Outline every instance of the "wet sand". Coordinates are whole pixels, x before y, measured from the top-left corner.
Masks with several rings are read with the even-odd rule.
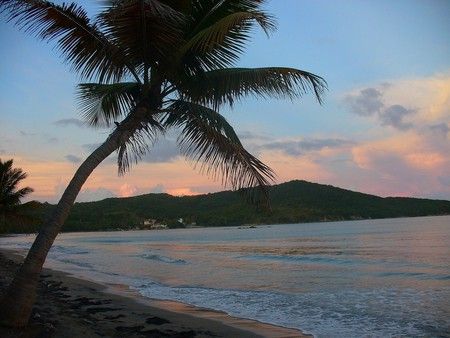
[[[81,337],[85,338],[100,337],[203,337],[308,337],[297,330],[284,328],[255,321],[232,317],[222,312],[199,308],[176,302],[149,300],[121,285],[113,285],[105,286],[89,281],[73,277],[66,273],[44,268],[39,285],[37,301],[28,327],[19,331],[0,327],[0,337],[47,337],[68,338]],[[2,250],[0,254],[0,295],[4,291],[23,257],[10,251]]]

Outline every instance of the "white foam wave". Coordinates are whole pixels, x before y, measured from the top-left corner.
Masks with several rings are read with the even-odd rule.
[[[446,328],[450,327],[450,319],[444,312],[450,302],[442,304],[444,299],[450,300],[450,289],[425,291],[388,289],[365,291],[346,290],[335,293],[325,292],[321,293],[291,294],[257,291],[223,290],[195,287],[170,287],[156,283],[147,283],[135,287],[142,295],[150,298],[179,301],[196,306],[210,308],[223,311],[234,316],[247,318],[291,328],[297,328],[319,337],[324,336],[360,337],[365,336],[376,337],[403,336],[438,336],[445,333]],[[430,308],[429,314],[424,314],[422,306]]]

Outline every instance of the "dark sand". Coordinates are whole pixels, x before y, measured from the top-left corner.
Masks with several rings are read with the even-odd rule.
[[[39,285],[37,301],[28,328],[16,330],[0,327],[0,337],[40,337],[74,338],[109,337],[177,337],[181,338],[200,337],[306,337],[299,331],[229,316],[224,313],[198,308],[175,302],[156,301],[143,298],[120,285],[106,287],[99,284],[73,277],[62,272],[44,268]],[[22,258],[21,256],[4,250],[0,252],[0,296],[8,285]]]

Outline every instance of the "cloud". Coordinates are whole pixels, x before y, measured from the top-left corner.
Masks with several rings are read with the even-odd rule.
[[[89,188],[83,189],[78,195],[76,201],[79,202],[85,202],[96,201],[104,199],[114,197],[118,197],[111,190],[104,188],[100,187],[100,188],[91,189]]]
[[[138,189],[136,186],[125,183],[119,187],[119,196],[122,197],[129,197],[134,195],[137,193]]]
[[[389,90],[391,84],[384,83],[379,86],[379,89],[371,87],[363,89],[356,93],[348,94],[344,99],[352,112],[361,116],[375,116],[380,122],[381,126],[390,126],[400,130],[407,130],[413,127],[412,123],[404,121],[404,118],[416,112],[414,109],[408,109],[400,104],[385,105],[383,102],[384,91]]]
[[[400,130],[406,130],[412,128],[412,123],[407,123],[403,121],[404,117],[414,113],[415,111],[411,109],[407,109],[401,105],[396,104],[389,107],[383,110],[380,114],[381,125],[386,126],[391,126]]]
[[[171,162],[175,160],[180,157],[180,152],[179,148],[174,139],[170,138],[159,138],[154,145],[149,144],[149,149],[147,153],[143,156],[139,162],[150,163],[166,163]],[[91,143],[89,144],[83,144],[82,147],[85,151],[91,153],[99,147],[103,143]],[[110,163],[116,163],[118,157],[114,155],[109,157],[107,161]]]
[[[428,77],[408,79],[392,81],[391,86],[383,90],[383,96],[386,103],[391,104],[401,104],[408,107],[414,108],[417,112],[414,116],[414,124],[421,125],[425,125],[436,124],[444,122],[449,122],[450,112],[450,74],[440,74]]]
[[[358,94],[350,94],[345,97],[345,101],[350,107],[353,113],[362,116],[371,116],[380,112],[380,111],[384,105],[381,99],[383,95],[378,89],[374,88],[366,88],[361,90],[360,90]]]
[[[290,156],[299,156],[305,153],[313,151],[317,151],[321,150],[325,148],[337,148],[354,144],[354,142],[349,140],[343,139],[305,139],[301,140],[295,141],[290,140],[282,141],[275,141],[270,143],[266,143],[256,147],[259,151],[270,150],[280,151]]]
[[[62,192],[59,186],[63,178],[70,178],[73,174],[73,166],[65,161],[56,162],[44,160],[38,160],[25,158],[15,154],[14,157],[14,165],[21,168],[29,174],[24,184],[33,188],[34,189],[34,193],[31,199],[36,199],[42,201],[46,201],[55,202]]]
[[[199,193],[191,188],[192,187],[181,187],[179,188],[175,188],[169,189],[168,188],[167,193],[173,196],[187,196],[198,195]]]
[[[66,119],[61,119],[54,122],[53,123],[54,125],[61,126],[68,126],[85,127],[86,125],[87,124],[83,121],[75,118],[70,118]]]
[[[359,144],[352,148],[353,161],[362,171],[370,174],[369,179],[372,183],[372,193],[380,193],[384,195],[420,196],[431,195],[436,192],[450,196],[450,185],[446,185],[442,177],[448,177],[447,171],[450,166],[450,150],[444,139],[441,143],[437,143],[426,134],[420,134],[413,130],[378,140],[369,141]]]
[[[180,151],[178,146],[175,140],[171,138],[160,138],[150,149],[148,153],[143,157],[142,161],[148,163],[163,163],[170,162],[180,157]]]
[[[279,183],[295,179],[303,179],[315,182],[326,182],[333,175],[326,166],[318,162],[314,156],[307,155],[294,158],[282,152],[266,152],[261,155],[261,160],[274,170],[276,177],[276,183]]]
[[[166,190],[164,185],[162,184],[158,184],[150,188],[149,192],[152,193],[164,193],[165,191]]]
[[[245,146],[275,171],[278,183],[299,178],[383,196],[395,195],[400,196],[435,197],[450,199],[450,178],[448,172],[450,165],[450,76],[433,76],[435,77],[389,81],[389,86],[385,83],[371,84],[363,88],[357,88],[347,95],[351,97],[346,103],[355,116],[364,116],[374,122],[371,128],[358,130],[350,134],[280,138],[271,137],[255,128],[238,134],[246,141]],[[140,163],[124,177],[117,177],[117,168],[111,157],[98,167],[85,184],[87,190],[106,189],[101,196],[101,190],[92,199],[102,198],[117,195],[143,194],[150,192],[167,192],[179,195],[218,191],[223,189],[220,179],[215,180],[192,169],[192,163],[186,162],[179,155],[174,135],[166,134]],[[58,163],[48,162],[31,163],[18,160],[17,165],[30,173],[26,184],[36,189],[33,197],[42,200],[57,200],[59,190],[55,190],[55,183],[61,181],[65,189],[73,174],[74,165],[65,160]],[[93,151],[100,144],[84,144],[83,149]],[[2,148],[12,151],[4,139],[0,143]]]
[[[360,190],[385,196],[390,195],[411,196],[450,199],[450,186],[447,179],[450,166],[449,128],[450,124],[450,75],[438,75],[430,77],[390,81],[388,86],[382,84],[368,88],[376,88],[381,95],[378,99],[383,105],[372,117],[378,120],[380,125],[393,127],[394,129],[373,130],[374,139],[358,143],[352,149],[352,158],[356,167],[348,171],[356,179],[361,181]],[[361,96],[361,90],[349,94],[352,98]],[[348,179],[347,173],[343,173],[343,180]],[[350,104],[350,110],[354,112]]]
[[[360,116],[372,117],[378,120],[382,126],[389,126],[401,131],[405,131],[414,128],[419,128],[437,126],[447,134],[446,128],[450,120],[450,75],[446,74],[441,74],[433,76],[422,78],[407,79],[397,80],[370,86],[366,88],[355,90],[345,95],[343,100],[351,112]]]
[[[84,201],[95,200],[117,196],[126,196],[156,192],[178,191],[181,195],[189,193],[186,189],[191,188],[194,195],[200,190],[207,192],[219,191],[223,188],[219,181],[212,180],[206,175],[199,174],[197,170],[193,170],[193,166],[183,159],[178,159],[171,162],[161,163],[140,163],[124,176],[118,176],[116,164],[110,163],[105,163],[97,167],[93,173],[85,183],[77,201]],[[56,203],[67,186],[74,174],[74,166],[65,159],[59,162],[21,157],[14,154],[15,166],[23,168],[29,175],[25,183],[36,191],[31,198],[41,201],[48,201],[52,203]]]
[[[441,184],[445,186],[450,187],[450,175],[445,175],[447,176],[439,176],[438,179]]]
[[[77,156],[69,154],[65,156],[65,159],[70,162],[76,164],[80,162],[81,162],[81,158]]]
[[[20,130],[20,132],[19,130],[20,135],[25,137],[26,136],[36,136],[36,133],[31,133]]]
[[[450,130],[449,126],[445,123],[442,123],[433,125],[429,126],[430,130],[437,134],[446,138]]]
[[[237,133],[239,138],[242,140],[246,140],[251,141],[260,140],[264,141],[271,140],[271,137],[268,136],[261,133],[257,133],[250,131],[241,131]]]

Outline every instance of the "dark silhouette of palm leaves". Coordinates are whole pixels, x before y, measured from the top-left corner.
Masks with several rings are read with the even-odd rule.
[[[178,141],[183,155],[197,163],[201,163],[200,170],[215,178],[222,177],[223,183],[235,189],[258,186],[264,189],[273,179],[273,173],[269,168],[245,150],[233,129],[219,113],[221,105],[230,105],[248,95],[294,99],[312,92],[321,104],[326,84],[324,78],[308,72],[284,67],[254,68],[233,68],[244,51],[254,25],[261,28],[269,35],[275,28],[275,19],[262,10],[263,0],[115,0],[103,1],[104,10],[91,21],[83,8],[74,3],[59,5],[46,1],[32,0],[0,0],[0,11],[7,13],[8,20],[16,23],[20,28],[45,40],[54,42],[73,69],[84,78],[95,83],[84,83],[79,86],[77,94],[82,115],[90,125],[108,127],[117,122],[117,129],[128,136],[117,144],[119,173],[124,173],[147,152],[155,140],[169,128],[176,128],[180,134]]]
[[[98,127],[109,127],[113,121],[118,121],[123,119],[136,105],[139,99],[140,89],[138,84],[134,82],[122,82],[120,83],[107,84],[87,83],[79,84],[77,95],[82,116],[91,126]]]
[[[197,163],[201,163],[201,170],[215,178],[222,176],[223,185],[230,185],[234,187],[240,187],[257,186],[264,187],[269,184],[273,176],[272,170],[245,150],[234,130],[222,115],[211,109],[195,103],[180,100],[176,100],[169,107],[170,112],[162,125],[166,127],[179,127],[181,131],[178,141],[183,154],[192,159]]]
[[[1,11],[8,14],[8,20],[16,23],[22,29],[28,33],[33,34],[47,41],[56,41],[56,45],[62,53],[63,57],[72,68],[83,77],[103,82],[114,81],[120,81],[126,74],[134,71],[127,61],[126,56],[99,28],[98,24],[90,21],[85,10],[75,3],[59,5],[47,1],[25,0],[0,0]]]
[[[33,192],[33,189],[29,187],[19,188],[20,184],[28,175],[19,168],[13,168],[13,159],[3,162],[0,158],[0,215],[4,217],[6,216],[12,217],[16,215],[17,207],[21,203],[21,199],[32,192]]]
[[[319,103],[322,103],[322,96],[326,88],[326,82],[320,77],[311,73],[291,68],[273,67],[265,68],[233,68],[221,69],[210,71],[180,79],[178,86],[180,91],[180,95],[204,104],[219,107],[224,104],[233,105],[234,101],[249,95],[265,97],[287,98],[292,100],[310,92],[314,93]]]
[[[58,5],[44,0],[0,0],[0,12],[24,31],[55,44],[68,64],[86,83],[80,85],[77,94],[82,114],[89,125],[113,127],[106,140],[86,158],[76,171],[55,208],[36,238],[25,260],[0,304],[0,322],[13,326],[24,326],[31,314],[34,296],[40,271],[51,246],[67,217],[79,191],[95,168],[113,152],[117,151],[119,174],[123,174],[149,150],[157,138],[170,128],[175,128],[179,133],[178,143],[183,154],[196,164],[200,163],[200,170],[216,178],[222,177],[224,184],[236,189],[247,187],[259,187],[261,192],[253,199],[259,202],[265,196],[266,188],[273,178],[273,173],[268,167],[244,149],[233,129],[219,112],[223,105],[228,105],[249,95],[294,99],[312,91],[320,103],[327,84],[322,78],[311,73],[289,68],[274,68],[248,69],[234,68],[248,41],[253,27],[258,26],[268,34],[275,29],[274,19],[262,10],[263,0],[103,0],[103,11],[91,20],[83,8],[75,3]],[[13,204],[31,190],[26,188],[5,195],[7,204]],[[22,174],[16,172],[16,178],[24,178]],[[245,189],[247,193],[259,189]]]

